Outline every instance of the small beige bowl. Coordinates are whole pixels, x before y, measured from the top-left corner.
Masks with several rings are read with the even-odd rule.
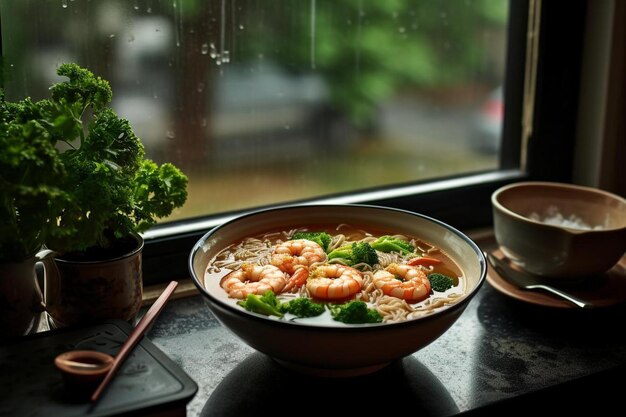
[[[546,182],[519,182],[502,187],[494,192],[491,199],[493,212],[495,238],[502,252],[514,263],[526,271],[549,278],[579,278],[600,274],[612,268],[626,252],[626,200],[614,194],[594,188],[562,183]]]

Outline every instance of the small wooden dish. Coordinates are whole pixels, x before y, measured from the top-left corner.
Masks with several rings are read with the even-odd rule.
[[[90,395],[104,378],[112,367],[115,359],[110,355],[98,351],[88,350],[75,350],[62,353],[57,356],[54,361],[56,367],[62,374],[65,385],[68,390],[73,393],[81,396]]]

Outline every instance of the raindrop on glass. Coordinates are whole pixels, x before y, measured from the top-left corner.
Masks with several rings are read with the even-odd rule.
[[[211,43],[210,46],[210,57],[214,59],[218,57],[219,53],[218,55],[217,50],[214,43]]]

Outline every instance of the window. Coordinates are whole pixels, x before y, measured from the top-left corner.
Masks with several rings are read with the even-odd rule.
[[[302,1],[98,0],[4,0],[0,6],[4,85],[10,98],[43,96],[55,76],[55,68],[62,62],[75,61],[112,82],[115,110],[130,121],[152,160],[175,162],[190,178],[190,198],[183,210],[146,234],[145,270],[146,282],[186,275],[186,257],[195,240],[211,227],[240,212],[271,205],[324,200],[390,205],[433,215],[460,228],[481,227],[491,223],[489,195],[499,184],[525,177],[570,180],[574,129],[585,1],[574,1],[566,11],[538,1],[471,0],[415,0],[380,2],[364,0]],[[524,101],[525,87],[535,92],[535,102]],[[541,31],[541,42],[530,35]],[[522,131],[523,123],[533,131]]]
[[[56,67],[63,62],[78,62],[111,82],[114,94],[112,106],[129,121],[145,145],[148,157],[160,161],[174,161],[190,178],[190,195],[186,205],[167,220],[213,215],[268,205],[493,169],[497,167],[503,115],[503,89],[509,3],[504,0],[461,2],[455,0],[374,2],[365,0],[256,2],[248,0],[228,1],[171,0],[31,1],[5,1],[2,9],[4,38],[18,42],[5,42],[7,97],[44,97],[50,84],[57,81]],[[38,24],[30,27],[20,24],[29,18]]]

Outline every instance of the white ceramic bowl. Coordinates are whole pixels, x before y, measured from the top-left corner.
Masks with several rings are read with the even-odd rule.
[[[455,322],[465,309],[484,281],[487,269],[483,253],[471,239],[451,226],[430,217],[406,211],[375,206],[355,205],[305,205],[274,208],[241,216],[209,231],[194,245],[189,258],[189,267],[194,282],[218,320],[250,346],[293,369],[324,376],[349,376],[363,374],[382,368],[392,361],[412,354],[435,340]],[[367,225],[374,229],[393,231],[417,237],[441,249],[461,268],[466,284],[466,292],[457,301],[426,316],[398,323],[324,326],[272,319],[262,315],[249,312],[211,293],[205,285],[204,278],[207,266],[213,257],[228,245],[271,230],[285,230],[318,224],[329,225],[343,223]]]
[[[492,203],[495,237],[503,253],[514,263],[524,270],[547,278],[564,279],[578,279],[601,274],[616,264],[626,251],[626,200],[614,194],[595,188],[555,182],[518,182],[500,188],[492,194]]]

